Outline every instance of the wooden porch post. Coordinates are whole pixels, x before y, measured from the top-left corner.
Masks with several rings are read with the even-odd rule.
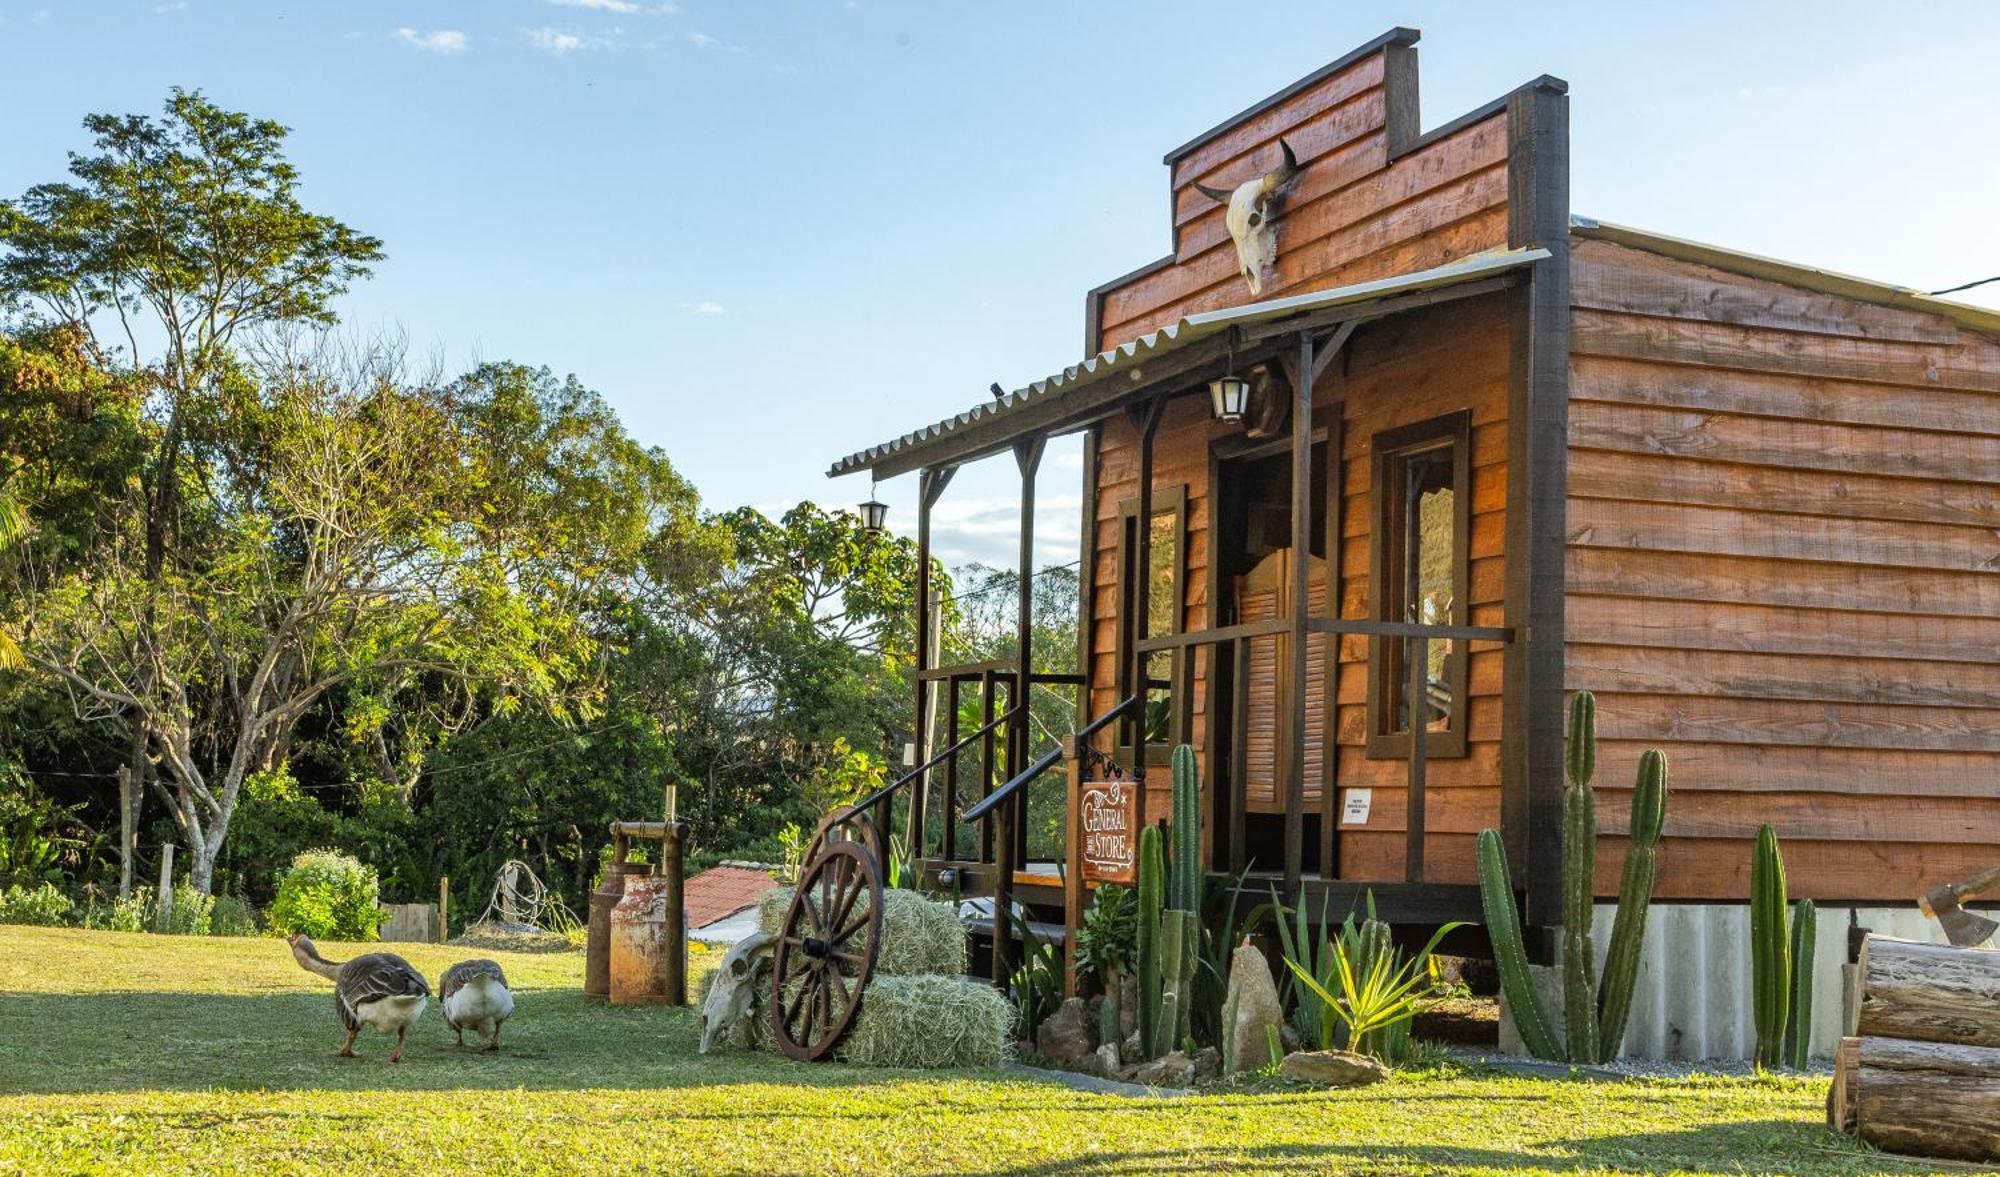
[[[1150,571],[1154,460],[1153,443],[1164,405],[1164,397],[1155,397],[1127,411],[1138,432],[1138,450],[1136,528],[1132,574],[1133,612],[1127,672],[1130,692],[1140,699],[1134,728],[1132,777],[1136,784],[1134,824],[1138,830],[1147,825],[1145,780],[1147,755],[1146,740],[1147,701],[1149,696],[1147,658],[1138,644],[1150,635]]]
[[[1009,701],[1012,717],[1008,723],[1007,756],[1009,780],[1028,766],[1029,723],[1027,714],[1032,676],[1034,517],[1036,473],[1047,441],[1042,434],[1015,443],[1014,450],[1021,477],[1016,673]],[[993,981],[1004,986],[1011,975],[1013,964],[1012,887],[1020,841],[1025,832],[1025,796],[1019,792],[1003,801],[997,817],[994,917]]]
[[[914,643],[915,736],[913,742],[915,760],[912,768],[929,760],[930,727],[928,705],[931,685],[923,676],[937,653],[931,649],[932,608],[931,595],[931,512],[955,471],[955,467],[925,468],[919,475],[918,517],[917,531],[918,563],[916,586],[916,628]],[[909,852],[915,859],[923,857],[926,801],[930,776],[928,772],[912,783],[908,810]],[[893,820],[893,798],[888,801],[887,815]],[[955,818],[948,812],[945,818],[947,827]],[[883,837],[893,834],[885,823]]]
[[[1308,719],[1307,706],[1309,583],[1312,421],[1313,380],[1316,373],[1313,342],[1309,331],[1298,335],[1298,360],[1293,384],[1292,439],[1291,551],[1290,568],[1290,628],[1286,637],[1291,694],[1279,737],[1285,789],[1284,886],[1287,895],[1298,896],[1302,877],[1304,781],[1304,735]]]

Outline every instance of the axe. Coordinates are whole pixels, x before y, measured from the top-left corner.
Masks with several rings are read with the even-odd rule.
[[[1963,909],[1962,901],[2000,883],[2000,868],[1994,868],[1961,883],[1942,885],[1931,890],[1918,900],[1924,914],[1938,920],[1952,945],[1960,947],[1975,947],[1985,942],[2000,930],[2000,923]]]

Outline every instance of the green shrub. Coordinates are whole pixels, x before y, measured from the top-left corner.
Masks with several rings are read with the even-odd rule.
[[[152,888],[142,886],[134,889],[129,898],[121,899],[102,897],[94,888],[88,889],[82,915],[82,925],[89,929],[127,932],[142,932],[150,929],[153,904]]]
[[[350,941],[371,941],[377,939],[382,917],[377,908],[379,886],[376,872],[353,857],[332,849],[315,849],[299,854],[279,883],[277,894],[267,914],[269,929],[281,935],[304,934],[315,938]]]
[[[172,893],[172,908],[163,928],[157,917],[151,922],[156,929],[172,935],[207,936],[210,932],[215,901],[213,896],[201,894],[191,883],[183,882],[175,886]]]
[[[70,899],[52,884],[44,883],[32,889],[10,884],[0,895],[0,924],[11,924],[45,926],[59,926],[69,922],[73,907]]]
[[[229,937],[256,936],[260,931],[260,922],[255,907],[240,896],[225,895],[214,898],[210,924],[210,935]]]

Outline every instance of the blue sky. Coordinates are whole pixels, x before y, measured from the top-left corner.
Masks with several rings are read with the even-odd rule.
[[[1506,4],[908,4],[863,0],[768,4],[641,0],[287,3],[210,0],[0,0],[0,194],[59,176],[87,112],[155,111],[171,84],[291,125],[308,204],[386,240],[387,262],[341,308],[350,324],[395,328],[451,366],[504,357],[575,373],[613,401],[636,436],[662,447],[714,507],[859,500],[866,484],[822,477],[830,459],[974,404],[994,379],[1012,389],[1078,358],[1083,291],[1167,250],[1164,150],[1397,23],[1421,28],[1424,126],[1434,126],[1545,71],[1572,83],[1573,205],[1580,213],[1928,289],[2000,273],[1993,209],[2000,176],[2000,4],[1539,5],[1525,22]],[[939,510],[941,554],[1010,560],[1016,485],[1004,457],[961,474]],[[1047,559],[1075,558],[1079,459],[1073,444],[1051,447],[1037,525]],[[913,477],[883,485],[895,525],[913,526]],[[2000,306],[2000,284],[1966,298]]]

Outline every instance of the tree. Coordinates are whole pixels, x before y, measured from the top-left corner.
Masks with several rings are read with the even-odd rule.
[[[159,647],[167,635],[152,633],[186,499],[203,497],[206,472],[199,460],[214,441],[210,427],[223,411],[237,367],[235,346],[240,335],[277,324],[331,324],[331,302],[381,256],[380,242],[301,206],[296,171],[283,155],[284,126],[222,109],[201,95],[175,88],[160,117],[91,115],[83,123],[95,140],[96,154],[71,155],[72,182],[37,185],[13,202],[0,202],[0,304],[28,308],[84,335],[95,360],[107,366],[118,349],[102,344],[97,328],[115,321],[127,368],[144,375],[153,391],[146,413],[158,433],[142,470],[144,561],[132,601],[144,646]],[[133,744],[133,782],[151,765],[143,724]],[[140,338],[158,339],[158,352],[149,354]],[[140,678],[132,685],[149,692],[157,685]],[[192,474],[183,467],[190,453],[198,460]],[[142,661],[139,674],[151,674],[156,664]]]

